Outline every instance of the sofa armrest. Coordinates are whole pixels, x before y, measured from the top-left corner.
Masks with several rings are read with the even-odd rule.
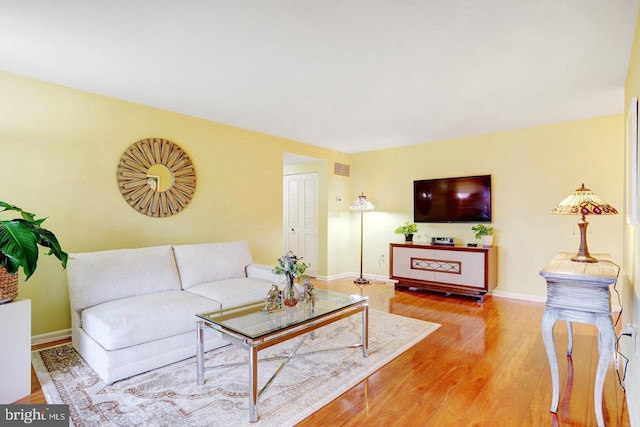
[[[273,273],[273,267],[268,265],[260,264],[252,263],[254,264],[249,264],[246,268],[247,277],[253,278],[257,278],[266,280],[270,281],[274,283],[279,283],[283,281],[283,276]]]

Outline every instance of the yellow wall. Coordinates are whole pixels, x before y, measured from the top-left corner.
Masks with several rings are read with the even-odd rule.
[[[624,298],[623,325],[628,324],[640,326],[640,226],[635,226],[624,223],[624,255],[623,262],[625,271],[627,275],[627,287],[623,290]],[[627,76],[625,88],[625,118],[629,112],[629,106],[632,97],[640,98],[640,30],[637,25]],[[629,374],[625,384],[627,391],[627,398],[629,402],[640,402],[640,356],[636,354],[630,339],[622,338],[621,343],[629,359]],[[640,409],[637,405],[630,405],[630,417],[633,425],[640,425]],[[626,187],[625,192],[630,190]]]
[[[44,226],[54,232],[67,252],[83,252],[116,248],[247,239],[256,262],[273,264],[282,251],[282,191],[283,155],[284,151],[323,159],[329,163],[347,161],[344,154],[254,132],[50,84],[0,71],[0,144],[2,156],[0,200],[16,205],[47,219]],[[183,147],[194,163],[197,175],[197,188],[192,202],[178,215],[167,218],[151,218],[138,213],[123,200],[116,183],[116,169],[120,156],[130,144],[147,137],[163,137]],[[66,275],[55,258],[41,255],[36,273],[28,282],[19,284],[20,296],[32,299],[34,336],[70,327]],[[0,214],[1,219],[10,219],[13,215]],[[320,204],[326,209],[327,201],[321,199]],[[326,248],[326,236],[320,243]]]
[[[622,115],[611,116],[386,150],[363,153],[351,156],[354,173],[352,187],[358,190],[362,188],[376,206],[376,212],[366,214],[365,234],[368,242],[365,252],[365,271],[375,273],[380,255],[388,253],[388,242],[403,241],[403,236],[393,234],[393,230],[405,221],[413,219],[413,180],[422,179],[487,174],[492,174],[493,224],[495,228],[494,245],[499,246],[499,266],[498,291],[514,294],[526,294],[541,297],[546,296],[546,284],[537,274],[558,251],[577,252],[579,241],[576,223],[578,216],[550,215],[551,209],[583,183],[612,205],[622,209],[623,197],[622,181],[623,173],[624,122]],[[622,229],[623,215],[589,218],[588,244],[592,253],[608,253],[620,261],[622,254]],[[435,236],[456,238],[456,243],[464,244],[475,241],[470,227],[475,224],[419,224],[419,240],[428,241]]]

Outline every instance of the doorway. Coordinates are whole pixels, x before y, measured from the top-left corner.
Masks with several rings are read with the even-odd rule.
[[[285,253],[290,251],[303,258],[303,262],[310,265],[305,274],[313,277],[317,276],[318,256],[318,172],[288,175],[284,175],[284,237]]]

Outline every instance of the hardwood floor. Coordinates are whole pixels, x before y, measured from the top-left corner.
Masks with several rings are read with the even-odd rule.
[[[471,299],[422,292],[395,290],[392,285],[379,283],[358,287],[349,279],[315,283],[317,287],[325,287],[350,293],[362,293],[369,296],[371,308],[441,324],[439,329],[375,373],[303,421],[300,426],[596,426],[593,405],[593,386],[598,355],[596,330],[592,325],[574,324],[574,349],[572,358],[565,356],[567,337],[564,323],[559,321],[555,328],[561,383],[560,405],[557,416],[549,411],[551,399],[551,379],[540,329],[544,304],[494,297],[487,298],[482,305]],[[612,361],[605,381],[603,403],[606,426],[630,426],[625,396]],[[46,403],[34,374],[32,380],[32,395],[15,403]]]
[[[551,378],[540,329],[544,304],[494,297],[487,298],[482,305],[473,300],[424,292],[396,290],[390,285],[374,284],[363,287],[363,294],[369,295],[372,308],[441,324],[439,329],[359,384],[303,421],[299,426],[357,426],[364,425],[389,426],[596,426],[593,405],[593,385],[597,363],[597,331],[592,325],[574,324],[574,343],[573,358],[565,355],[567,339],[566,328],[561,321],[555,327],[561,382],[560,404],[557,416],[549,411],[551,400]],[[614,365],[612,362],[605,381],[603,404],[606,426],[630,426],[624,392],[617,379]],[[351,292],[358,289],[349,279],[326,283],[329,288]],[[385,306],[384,295],[390,296]]]

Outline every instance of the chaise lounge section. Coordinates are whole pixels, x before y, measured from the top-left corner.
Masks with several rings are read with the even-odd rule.
[[[196,313],[220,309],[263,299],[273,283],[279,283],[282,278],[272,273],[270,266],[254,264],[246,241],[184,245],[172,245],[70,254],[67,269],[71,308],[72,342],[75,349],[107,384],[193,356],[196,352]],[[218,332],[206,330],[206,351],[227,345]]]

